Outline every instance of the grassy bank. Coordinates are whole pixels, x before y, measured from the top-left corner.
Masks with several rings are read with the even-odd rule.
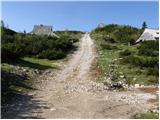
[[[159,116],[154,114],[155,113],[149,113],[151,112],[147,113],[142,113],[135,116],[134,119],[159,119]]]
[[[32,87],[32,82],[37,79],[34,79],[40,75],[44,70],[51,69],[56,69],[58,65],[59,67],[60,61],[54,60],[41,59],[28,57],[23,57],[25,58],[21,58],[21,59],[4,62],[2,62],[1,67],[1,74],[2,92],[2,105],[7,103],[11,101],[11,97],[12,98],[16,97],[17,94],[24,94],[31,90],[32,90],[36,89]]]

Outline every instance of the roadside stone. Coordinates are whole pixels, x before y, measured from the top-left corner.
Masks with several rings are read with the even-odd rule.
[[[156,107],[151,108],[150,112],[155,113],[153,114],[159,115],[159,107],[158,106]]]
[[[49,109],[52,111],[53,111],[57,110],[54,108]]]
[[[37,74],[41,73],[38,71],[40,70],[35,69],[37,70],[33,71]]]
[[[135,88],[139,88],[141,86],[139,84],[135,84],[134,86]]]

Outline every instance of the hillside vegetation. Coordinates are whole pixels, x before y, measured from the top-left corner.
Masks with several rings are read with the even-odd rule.
[[[16,32],[10,29],[3,27],[1,27],[1,52],[2,64],[1,68],[2,90],[2,104],[9,102],[12,97],[19,95],[21,95],[29,90],[33,90],[32,85],[33,79],[35,79],[39,74],[43,73],[42,71],[44,70],[56,68],[58,64],[60,64],[59,58],[60,59],[65,58],[66,56],[77,48],[77,44],[82,34],[82,32],[76,31],[71,31],[66,32],[62,31],[58,34],[59,38],[50,36],[41,36],[33,34],[19,33]]]
[[[81,33],[80,32],[76,32],[72,34],[69,32],[66,33],[64,32],[61,33],[60,38],[49,36],[41,36],[28,34],[22,33],[17,33],[11,30],[2,27],[2,50],[2,60],[11,59],[15,59],[26,56],[33,56],[39,58],[43,58],[52,60],[55,59],[60,59],[66,57],[67,54],[76,48],[76,47],[74,44],[74,43],[79,41],[79,39],[78,38]]]
[[[97,46],[97,50],[99,54],[97,65],[101,72],[101,74],[99,78],[100,81],[106,81],[110,79],[114,81],[120,81],[118,80],[123,79],[129,84],[137,84],[135,83],[146,85],[154,84],[158,84],[159,74],[159,68],[158,63],[159,59],[159,41],[145,41],[138,44],[135,44],[135,42],[144,30],[133,27],[125,25],[121,25],[111,24],[101,28],[97,28],[91,32],[91,37],[94,39]]]

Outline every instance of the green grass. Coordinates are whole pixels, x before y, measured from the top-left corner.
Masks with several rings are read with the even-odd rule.
[[[4,64],[14,65],[24,67],[29,67],[29,68],[42,70],[49,69],[49,68],[52,69],[56,68],[59,63],[59,61],[57,60],[53,60],[41,59],[30,57],[25,57],[20,59],[14,60],[12,60],[2,61],[2,66],[5,67],[5,66],[8,67]]]
[[[6,63],[2,63],[1,65],[1,69],[5,71],[12,71],[13,70],[13,66],[10,65]]]
[[[55,60],[41,59],[29,57],[24,57],[23,60],[31,63],[40,65],[41,66],[45,66],[51,68],[55,68],[58,63],[56,60]]]
[[[159,118],[157,114],[156,116],[154,113],[142,113],[137,117],[134,118],[137,119],[158,119]]]

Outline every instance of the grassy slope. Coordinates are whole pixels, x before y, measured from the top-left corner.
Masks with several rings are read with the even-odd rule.
[[[126,44],[116,43],[112,43],[112,46],[116,46],[117,47],[110,50],[101,48],[101,44],[103,44],[103,38],[102,38],[104,33],[98,32],[93,32],[92,31],[91,36],[95,41],[98,53],[99,53],[99,59],[98,57],[97,67],[101,69],[102,70],[102,74],[99,78],[98,81],[105,81],[108,76],[107,76],[110,71],[110,64],[111,64],[113,60],[118,59],[122,57],[118,55],[121,50],[128,49],[131,51],[136,53],[137,51],[137,45],[129,46]],[[155,76],[151,75],[147,75],[147,70],[143,68],[133,66],[129,64],[122,64],[118,61],[120,60],[116,60],[115,63],[116,65],[115,70],[117,77],[121,71],[122,72],[123,72],[125,76],[127,81],[129,84],[133,84],[138,83],[146,85],[153,84],[155,83],[152,81],[156,81],[159,79]]]
[[[119,72],[123,72],[127,79],[128,83],[134,84],[136,83],[147,84],[145,85],[150,84],[153,79],[158,79],[154,76],[150,76],[146,75],[146,71],[145,69],[141,69],[137,67],[132,66],[128,64],[120,64],[117,60],[116,65],[117,65],[116,68],[116,73],[119,74]],[[102,70],[103,71],[107,74],[108,73],[110,69],[109,65],[111,64],[112,60],[117,59],[119,59],[119,55],[117,51],[118,50],[103,50],[102,52],[101,50],[101,55],[99,55],[98,64],[98,65]],[[102,79],[107,75],[103,74]]]

